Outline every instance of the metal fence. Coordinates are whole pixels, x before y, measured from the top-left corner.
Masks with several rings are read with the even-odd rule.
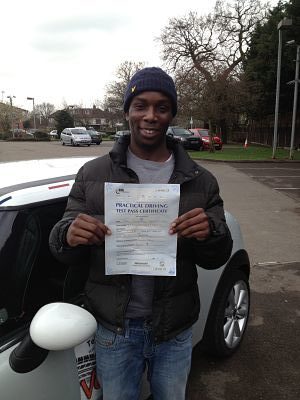
[[[260,120],[251,120],[247,126],[240,127],[239,129],[232,132],[231,131],[230,140],[237,142],[244,142],[247,137],[248,142],[261,144],[263,145],[272,146],[273,142],[274,128],[274,115],[270,115]],[[292,126],[292,113],[288,113],[279,115],[278,122],[278,136],[277,143],[278,147],[290,147],[291,132]],[[300,148],[300,116],[298,116],[296,120],[296,124],[294,144],[295,148]]]

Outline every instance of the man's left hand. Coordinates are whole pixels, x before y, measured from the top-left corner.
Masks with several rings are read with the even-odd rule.
[[[175,234],[177,233],[179,237],[192,238],[199,240],[203,240],[207,238],[210,234],[210,229],[208,217],[202,208],[195,208],[184,214],[180,216],[175,220],[173,222],[170,227],[169,232],[171,234]]]

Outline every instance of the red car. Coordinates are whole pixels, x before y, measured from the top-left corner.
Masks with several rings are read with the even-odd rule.
[[[192,128],[194,129],[189,129],[194,135],[202,138],[203,145],[202,149],[204,150],[208,150],[210,147],[210,140],[209,131],[208,129],[200,128]],[[221,150],[223,145],[221,138],[218,136],[214,135],[213,137],[213,141],[214,147],[216,150]]]

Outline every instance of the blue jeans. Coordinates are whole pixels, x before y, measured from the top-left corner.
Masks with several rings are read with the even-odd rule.
[[[154,400],[184,400],[187,381],[191,363],[192,343],[192,328],[187,329],[171,340],[156,344],[153,337],[151,323],[137,319],[128,319],[126,323],[126,330],[124,335],[119,335],[98,324],[96,339],[96,354],[97,374],[103,389],[103,400],[139,400],[142,376],[147,365],[148,370],[147,376],[150,383],[151,392]]]

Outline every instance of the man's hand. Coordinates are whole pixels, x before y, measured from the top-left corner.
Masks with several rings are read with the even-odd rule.
[[[175,220],[173,222],[170,227],[169,234],[175,234],[177,233],[179,237],[192,238],[199,240],[203,240],[207,238],[210,234],[210,228],[208,218],[206,214],[202,208],[195,208],[184,214],[180,216]]]
[[[109,228],[100,221],[93,217],[85,214],[79,214],[71,224],[68,229],[66,237],[67,242],[69,246],[74,247],[78,245],[100,245],[104,242],[106,233],[108,235],[112,234]]]

